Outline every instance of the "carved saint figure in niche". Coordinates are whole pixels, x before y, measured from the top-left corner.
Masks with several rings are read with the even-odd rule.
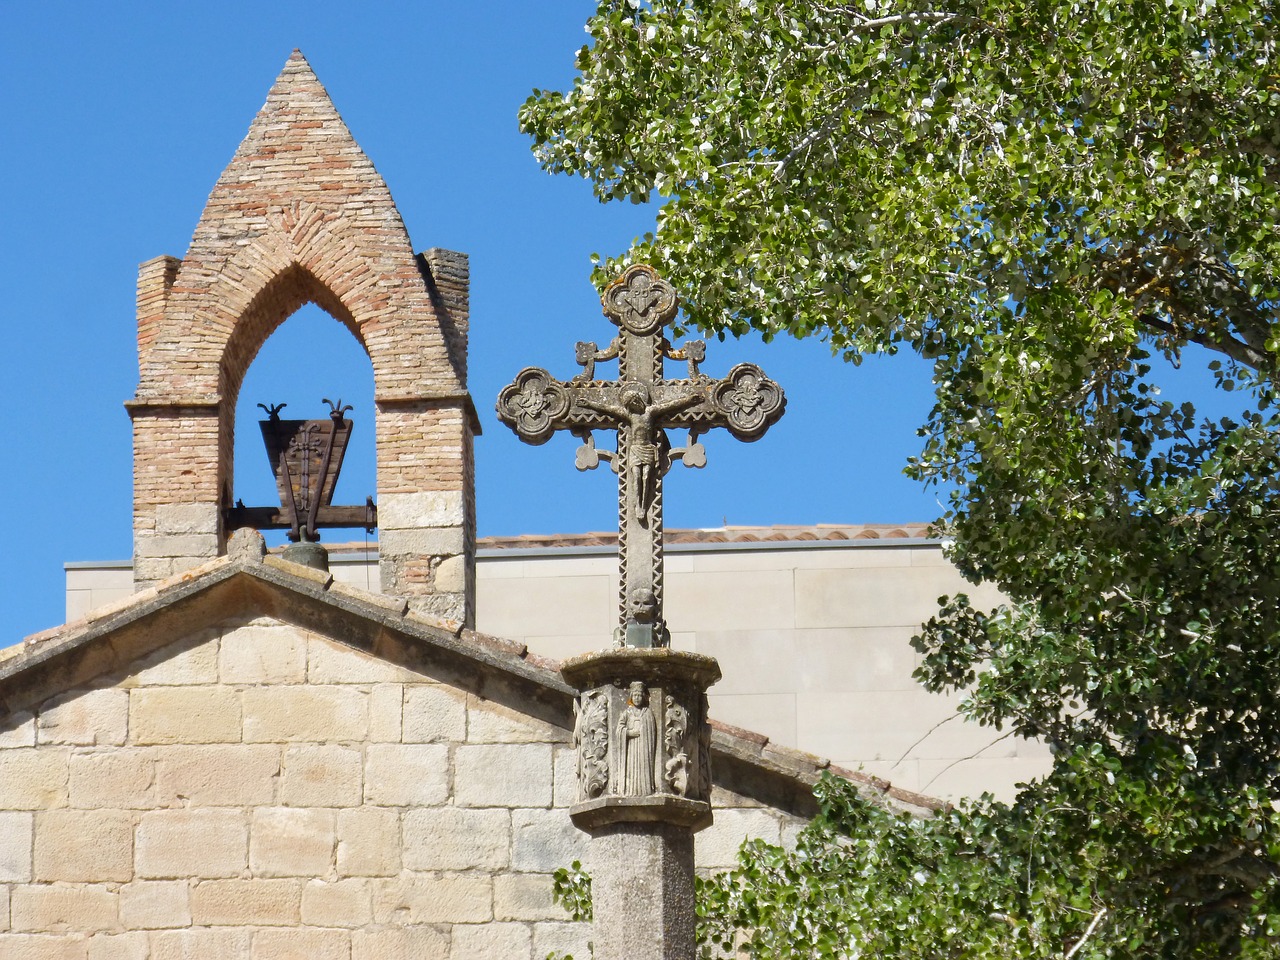
[[[659,422],[662,416],[697,403],[703,398],[696,394],[676,398],[663,403],[652,403],[648,387],[644,383],[629,380],[621,388],[618,395],[622,405],[598,403],[586,398],[578,399],[579,405],[610,415],[628,427],[627,440],[627,467],[630,471],[642,525],[647,526],[649,514],[657,481],[668,465],[666,459],[670,444]]]
[[[626,705],[619,715],[616,727],[616,737],[611,754],[613,793],[622,796],[648,796],[656,793],[655,784],[656,722],[650,707],[645,684],[637,681],[630,685]]]
[[[593,799],[603,794],[610,778],[606,756],[608,751],[607,703],[597,690],[584,696],[581,708],[575,701],[576,723],[574,733],[574,743],[577,750],[578,766],[579,800]]]

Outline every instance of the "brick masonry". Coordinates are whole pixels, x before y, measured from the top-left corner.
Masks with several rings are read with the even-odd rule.
[[[397,496],[427,492],[451,497],[461,505],[443,525],[389,529],[381,579],[385,592],[406,597],[420,610],[470,623],[473,617],[474,522],[472,436],[477,424],[466,388],[469,272],[466,255],[435,249],[416,255],[387,186],[351,135],[306,60],[295,50],[235,155],[214,187],[184,259],[162,256],[140,266],[137,299],[140,380],[135,398],[128,405],[134,426],[134,479],[135,585],[140,589],[201,563],[226,549],[220,508],[234,500],[232,454],[235,407],[242,379],[262,344],[287,317],[305,303],[315,302],[348,328],[370,355],[375,382],[379,509]]]
[[[38,672],[0,722],[0,956],[37,960],[164,960],[205,957],[365,960],[542,960],[552,949],[586,956],[587,926],[572,923],[551,899],[551,872],[586,853],[585,835],[573,828],[566,813],[576,786],[568,730],[510,706],[267,616],[220,621],[142,653],[127,665],[93,676],[91,651],[75,688],[64,690]],[[715,825],[698,836],[698,860],[705,868],[729,867],[745,835],[785,841],[798,826],[798,818],[719,788]],[[125,651],[132,644],[118,631],[93,642]]]

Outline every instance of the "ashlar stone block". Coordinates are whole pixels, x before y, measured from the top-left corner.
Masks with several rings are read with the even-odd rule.
[[[87,942],[81,937],[32,934],[12,934],[5,937],[5,960],[87,960]]]
[[[136,833],[136,875],[145,879],[198,878],[219,878],[239,876],[247,867],[249,828],[245,815],[240,810],[214,808],[153,811],[143,814]]]
[[[465,591],[467,584],[468,567],[466,557],[460,555],[446,558],[440,561],[435,572],[434,585],[439,593],[461,593]]]
[[[191,906],[193,923],[200,926],[296,926],[300,923],[301,901],[301,881],[289,879],[219,879],[199,882],[191,889]]]
[[[362,877],[389,876],[398,873],[401,867],[400,819],[398,811],[374,807],[363,807],[337,811],[337,869],[341,875]]]
[[[215,557],[217,553],[217,537],[213,535],[202,535],[195,534],[182,536],[161,536],[135,537],[135,558],[172,558],[177,562],[174,567],[181,567],[185,561],[187,568],[197,565],[201,559]]]
[[[99,933],[88,940],[88,960],[148,960],[148,938],[146,932],[135,931],[118,934]]]
[[[130,691],[130,711],[129,718],[132,742],[140,744],[191,744],[237,742],[241,740],[241,707],[239,694],[232,688],[195,686],[175,686],[171,687],[137,688]]]
[[[113,808],[117,809],[146,808],[153,806],[154,761],[148,752],[131,748],[122,748],[108,752],[71,755],[69,763],[69,801],[71,806],[79,808]]]
[[[484,700],[474,695],[467,695],[467,742],[472,743],[553,743],[564,742],[567,738],[566,732],[559,727],[531,717],[520,711],[496,702]]]
[[[23,883],[32,880],[32,862],[34,827],[34,814],[30,812],[4,811],[0,813],[0,883]]]
[[[379,527],[386,529],[414,529],[424,527],[450,527],[465,523],[463,494],[459,491],[419,491],[421,492],[384,494],[379,498],[378,513]]]
[[[374,920],[376,924],[463,923],[485,923],[492,919],[492,878],[488,874],[472,873],[456,873],[423,875],[406,873],[397,877],[377,880],[373,886],[373,904]]]
[[[348,960],[350,953],[350,934],[345,930],[304,928],[289,929],[266,929],[254,931],[251,960]]]
[[[304,885],[302,901],[302,922],[306,925],[318,927],[358,928],[372,923],[372,889],[370,880],[361,876],[333,881],[313,880]]]
[[[539,921],[554,917],[568,917],[564,909],[555,902],[553,895],[553,878],[551,874],[524,873],[505,873],[494,876],[494,911],[496,920],[517,921]]]
[[[294,745],[285,750],[281,788],[281,802],[288,806],[307,807],[350,807],[359,805],[362,797],[363,761],[359,750],[334,744],[316,745]]]
[[[27,711],[17,711],[0,719],[0,750],[34,746],[36,742],[36,725],[34,715]]]
[[[201,632],[158,650],[139,661],[133,668],[131,675],[122,682],[123,687],[141,686],[200,685],[217,683],[218,673],[218,630]]]
[[[438,527],[410,529],[390,529],[379,526],[379,553],[381,562],[385,564],[387,560],[406,559],[410,561],[433,556],[449,556],[461,553],[465,545],[462,526]],[[388,592],[384,578],[384,592]]]
[[[433,744],[371,744],[367,747],[364,784],[366,802],[384,806],[403,806],[434,805],[443,803],[449,795],[449,773],[448,750],[445,746]]]
[[[300,683],[306,680],[307,662],[307,645],[305,636],[299,631],[283,624],[252,623],[227,631],[222,637],[218,661],[218,670],[222,682],[232,684],[285,683]]]
[[[160,504],[155,509],[155,520],[157,532],[170,535],[217,534],[219,527],[219,512],[216,505],[199,503],[186,503],[184,504]]]
[[[299,741],[342,742],[363,741],[368,735],[368,694],[357,689],[335,685],[316,686],[308,684],[294,687],[287,686],[256,688],[244,690],[244,738],[246,742],[295,742]]]
[[[38,738],[41,743],[55,743],[79,745],[120,745],[124,743],[128,732],[129,696],[127,692],[112,687],[92,690],[73,691],[56,697],[41,706],[38,721]]]
[[[92,933],[116,929],[118,922],[118,895],[107,887],[96,885],[51,885],[39,884],[18,886],[13,889],[11,904],[11,924],[14,931],[53,933]]]
[[[22,748],[0,752],[0,810],[16,810],[47,809],[66,805],[68,796],[69,749],[64,748]]]
[[[455,752],[454,799],[460,806],[549,807],[552,801],[552,747],[548,744],[485,744],[459,746]]]
[[[587,834],[575,827],[564,811],[559,809],[512,810],[512,841],[511,864],[512,870],[520,872],[551,873],[570,864],[575,860],[584,861],[588,843]]]
[[[407,869],[420,871],[482,869],[505,869],[509,863],[511,840],[510,815],[506,809],[471,809],[447,806],[407,810],[403,819],[404,865]]]
[[[309,661],[307,678],[314,684],[362,684],[414,682],[419,679],[415,674],[397,665],[323,637],[310,636],[308,640]]]
[[[422,925],[418,926],[393,926],[353,931],[351,942],[351,960],[441,960],[449,956],[449,934],[436,927]]]
[[[465,739],[467,728],[466,693],[448,686],[440,684],[418,684],[406,686],[404,690],[403,719],[403,740],[408,743],[458,742]]]
[[[129,929],[150,929],[179,928],[189,926],[191,922],[188,881],[183,880],[173,881],[135,881],[121,887],[119,893],[120,924]]]
[[[452,947],[449,960],[492,960],[499,957],[524,957],[530,955],[532,934],[528,926],[520,923],[491,922],[482,925],[466,924],[456,924],[453,928]]]
[[[250,956],[251,931],[246,929],[205,929],[159,931],[150,933],[151,960],[207,960],[211,958],[241,958]]]
[[[41,881],[101,882],[130,880],[133,875],[133,816],[124,812],[105,810],[88,811],[61,809],[37,813],[35,823],[34,866],[35,879]]]
[[[157,804],[164,805],[201,807],[214,806],[244,806],[269,804],[274,801],[277,774],[280,769],[280,748],[271,745],[209,744],[190,746],[166,746],[155,750],[155,792]]]
[[[251,819],[249,864],[256,877],[307,877],[328,875],[333,865],[335,838],[335,814],[332,810],[286,808],[262,808],[254,810]]]
[[[374,742],[400,742],[402,738],[403,703],[405,686],[398,683],[381,683],[373,686],[370,691],[369,709],[370,713],[369,728],[369,741]]]

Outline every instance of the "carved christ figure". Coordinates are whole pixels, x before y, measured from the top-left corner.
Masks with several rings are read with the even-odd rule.
[[[578,405],[612,416],[628,428],[627,465],[634,483],[641,524],[647,526],[657,479],[664,472],[667,465],[664,461],[669,444],[660,422],[662,417],[677,410],[694,405],[700,401],[700,395],[694,394],[675,398],[664,403],[652,403],[648,387],[640,381],[627,381],[619,391],[620,406],[608,403],[598,403],[586,398],[578,398]]]
[[[630,684],[626,706],[617,718],[616,739],[612,753],[614,768],[611,777],[614,794],[622,796],[649,796],[656,792],[655,777],[656,722],[649,706],[646,688],[642,681]]]

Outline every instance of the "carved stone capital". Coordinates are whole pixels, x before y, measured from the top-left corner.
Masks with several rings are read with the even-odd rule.
[[[580,691],[575,706],[574,742],[577,753],[578,797],[570,813],[576,824],[585,829],[621,822],[668,822],[699,829],[711,823],[710,730],[707,720],[706,689],[722,676],[714,658],[662,648],[644,649],[622,648],[579,656],[562,664],[562,676]]]

